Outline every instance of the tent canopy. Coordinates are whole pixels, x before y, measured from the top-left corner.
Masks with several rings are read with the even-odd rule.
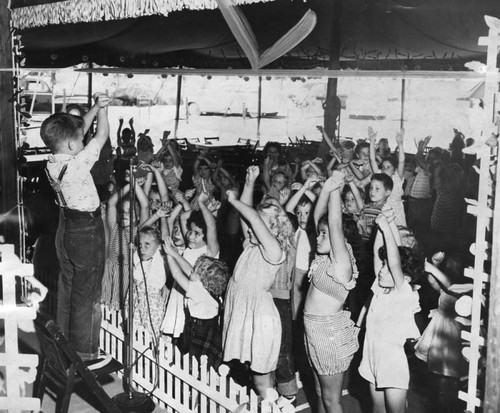
[[[106,0],[11,0],[13,25],[20,29],[29,67],[65,67],[88,61],[101,65],[134,68],[172,67],[217,68],[248,68],[249,64],[213,0],[158,0],[154,2],[143,0],[128,1]],[[309,36],[290,52],[267,67],[302,69],[328,66],[332,27],[336,20],[340,21],[340,56],[342,68],[430,70],[464,70],[463,63],[472,60],[485,61],[486,48],[477,45],[478,37],[487,35],[488,29],[484,21],[484,15],[500,16],[500,1],[493,0],[341,0],[341,14],[339,20],[333,13],[333,0],[280,0],[263,2],[259,0],[237,0],[255,34],[261,50],[267,48],[299,21],[309,8],[317,14],[317,25]],[[183,3],[182,10],[167,9],[172,5]],[[117,10],[119,5],[128,9]],[[149,5],[140,9],[139,4]]]

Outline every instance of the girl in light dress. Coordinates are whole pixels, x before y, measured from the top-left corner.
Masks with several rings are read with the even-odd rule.
[[[443,412],[450,412],[463,411],[466,406],[461,406],[456,396],[460,385],[459,379],[466,374],[466,363],[462,356],[462,345],[461,332],[463,328],[458,320],[458,315],[455,310],[455,303],[462,295],[471,291],[473,284],[465,284],[466,280],[463,274],[464,267],[462,260],[458,254],[444,256],[443,252],[437,252],[431,259],[432,263],[425,261],[425,268],[430,286],[440,293],[439,298],[438,309],[431,311],[432,318],[415,347],[415,355],[426,363],[436,382],[437,393],[438,411]]]
[[[160,328],[161,323],[164,317],[167,297],[166,282],[166,273],[164,260],[160,247],[161,243],[160,234],[157,229],[150,227],[144,227],[139,230],[139,240],[138,251],[134,252],[134,268],[133,272],[134,282],[134,291],[133,295],[134,307],[134,324],[139,325],[148,331],[152,337],[156,337]]]
[[[250,166],[247,170],[245,185],[240,199],[236,199],[236,193],[230,189],[227,193],[229,202],[238,210],[242,218],[242,226],[245,236],[244,249],[236,264],[234,272],[229,282],[225,301],[223,335],[224,361],[228,362],[234,359],[249,363],[255,388],[262,397],[266,396],[267,390],[273,388],[274,383],[272,372],[276,369],[281,341],[281,324],[279,314],[269,290],[281,265],[285,262],[286,257],[293,244],[293,228],[286,213],[275,198],[266,197],[253,209],[253,194],[256,180],[259,175],[259,166]]]
[[[106,215],[106,224],[109,234],[108,251],[102,283],[102,295],[101,302],[111,309],[120,310],[124,309],[124,299],[128,289],[129,281],[129,257],[130,235],[129,222],[130,224],[130,201],[129,197],[130,187],[129,183],[120,190],[114,193],[108,201]],[[141,186],[137,184],[135,186],[135,194],[140,206],[139,221],[134,224],[132,237],[135,238],[138,226],[142,225],[148,219],[149,215],[148,200]]]
[[[380,162],[380,168],[377,159],[377,153],[375,147],[376,137],[377,135],[370,126],[368,129],[368,133],[370,141],[370,157],[371,167],[374,173],[384,173],[392,178],[393,182],[393,188],[391,193],[387,200],[386,204],[390,206],[394,211],[395,215],[396,225],[401,226],[406,226],[406,219],[404,210],[404,206],[402,198],[404,194],[403,186],[404,180],[405,160],[404,145],[403,141],[404,135],[404,129],[400,130],[396,135],[396,139],[398,146],[398,160],[391,156],[384,157]]]
[[[368,382],[375,412],[380,413],[386,412],[405,413],[406,397],[409,384],[409,368],[404,346],[407,339],[420,337],[420,333],[415,322],[414,314],[420,310],[418,293],[412,289],[411,283],[416,282],[424,270],[424,261],[414,250],[400,246],[399,232],[395,224],[393,210],[384,210],[376,219],[378,229],[374,244],[374,266],[376,279],[372,287],[373,295],[366,314],[366,331],[359,373]],[[361,323],[366,312],[362,312],[357,324]]]

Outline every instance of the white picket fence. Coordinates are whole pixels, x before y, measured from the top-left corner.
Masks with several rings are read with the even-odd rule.
[[[40,282],[33,277],[33,265],[24,263],[14,254],[14,245],[3,243],[0,247],[0,289],[2,293],[0,297],[0,324],[4,330],[0,335],[0,371],[2,378],[0,382],[0,412],[19,413],[26,411],[38,411],[40,407],[40,400],[31,396],[26,387],[35,381],[39,357],[35,354],[24,354],[19,347],[19,330],[34,332],[34,321],[39,303],[46,297],[47,289]]]
[[[153,353],[152,339],[147,332],[140,328],[135,328],[133,347],[134,360],[138,360],[133,369],[132,380],[136,389],[149,393],[157,405],[166,409],[168,413],[205,412],[229,413],[237,411],[242,412],[277,413],[281,411],[272,403],[262,402],[253,390],[238,384],[229,376],[229,368],[223,364],[217,372],[206,364],[206,357],[202,357],[201,362],[188,354],[182,355],[178,348],[164,335],[159,341],[157,357]],[[104,306],[101,327],[100,348],[121,362],[125,361],[123,351],[124,334],[122,328],[122,318],[119,311],[113,311]]]

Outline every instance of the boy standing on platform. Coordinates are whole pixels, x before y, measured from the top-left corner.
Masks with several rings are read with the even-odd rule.
[[[56,195],[60,209],[59,222],[56,238],[56,250],[60,268],[58,285],[56,322],[82,359],[90,362],[94,368],[100,367],[111,359],[99,360],[99,337],[101,318],[100,302],[104,260],[105,243],[103,221],[101,217],[99,197],[90,170],[99,157],[100,151],[109,137],[109,126],[106,107],[109,103],[109,97],[100,93],[96,98],[96,102],[83,118],[65,113],[55,113],[44,121],[41,127],[41,137],[52,153],[49,157],[46,168],[47,175]],[[97,114],[97,129],[94,138],[84,145],[84,137]]]

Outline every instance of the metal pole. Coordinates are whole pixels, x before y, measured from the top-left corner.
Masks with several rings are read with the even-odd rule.
[[[258,78],[258,107],[257,128],[257,141],[260,142],[260,128],[261,122],[262,96],[262,78],[260,75]]]
[[[401,98],[401,104],[400,123],[400,129],[403,129],[404,127],[404,117],[405,109],[404,111],[405,101],[405,84],[406,80],[404,79],[402,79]]]
[[[174,130],[174,139],[178,138],[177,137],[178,126],[179,122],[180,112],[181,99],[182,79],[182,75],[178,75],[177,78],[177,86],[176,107],[175,125]],[[187,107],[187,101],[186,104],[186,111],[188,110]]]
[[[129,243],[128,262],[129,270],[128,303],[127,326],[127,338],[126,342],[127,346],[127,355],[124,378],[124,388],[131,399],[133,396],[132,382],[133,362],[133,345],[134,327],[133,322],[134,314],[133,287],[134,279],[133,275],[134,267],[134,251],[135,247],[134,240],[134,222],[135,216],[134,212],[135,196],[135,188],[136,182],[135,175],[137,167],[136,162],[137,161],[136,157],[131,157],[129,167],[129,179],[130,185],[129,200],[130,204],[129,213]]]

